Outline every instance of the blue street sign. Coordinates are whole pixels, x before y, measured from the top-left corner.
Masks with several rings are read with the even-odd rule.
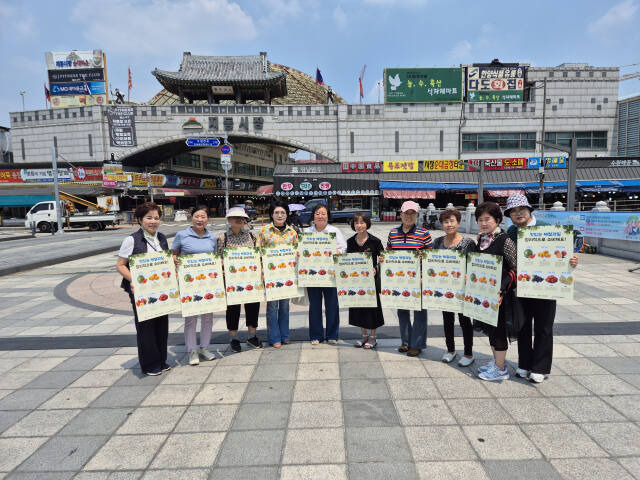
[[[186,141],[186,145],[190,147],[219,147],[220,143],[219,139],[215,138],[188,138]]]
[[[221,153],[224,154],[230,154],[231,152],[231,148],[229,145],[225,144],[220,148]]]

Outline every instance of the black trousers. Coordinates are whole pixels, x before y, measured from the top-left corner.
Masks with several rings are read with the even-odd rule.
[[[230,331],[234,331],[238,330],[240,314],[242,305],[239,304],[235,305],[227,305],[226,318],[227,329]],[[260,305],[259,301],[254,303],[250,303],[244,304],[244,308],[246,320],[246,326],[256,328],[258,327],[258,321]]]
[[[499,309],[498,321],[496,327],[487,326],[490,346],[492,346],[497,351],[508,351],[508,341],[505,320],[505,307],[503,302]]]
[[[460,313],[458,313],[459,322],[462,330],[464,343],[464,355],[471,356],[472,354],[473,340],[473,328],[471,320],[467,317]],[[447,350],[449,352],[455,351],[454,331],[455,317],[455,313],[442,311],[443,321]]]
[[[168,315],[165,315],[144,321],[139,322],[135,306],[135,300],[133,294],[129,293],[130,300],[133,308],[136,331],[136,337],[139,361],[142,371],[146,373],[162,367],[166,362],[167,358],[168,326]]]
[[[525,314],[525,322],[518,335],[519,368],[542,374],[549,374],[551,370],[553,351],[553,327],[556,311],[556,300],[525,298],[518,298],[523,303]],[[534,338],[532,344],[532,326]]]

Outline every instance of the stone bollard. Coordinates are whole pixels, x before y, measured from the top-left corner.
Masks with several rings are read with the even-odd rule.
[[[455,210],[455,208],[453,204],[452,203],[448,203],[446,207],[446,210]]]
[[[473,202],[470,202],[466,209],[465,214],[466,225],[465,232],[469,234],[470,232],[471,234],[471,228],[472,222],[475,217],[475,214],[476,208]]]
[[[566,210],[561,201],[556,201],[550,209],[550,211],[564,211]]]
[[[592,210],[592,211],[599,212],[610,212],[611,210],[607,205],[607,201],[598,201],[595,206]]]

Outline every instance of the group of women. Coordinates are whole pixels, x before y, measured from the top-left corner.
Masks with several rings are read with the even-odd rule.
[[[532,208],[524,195],[514,195],[508,198],[506,213],[514,223],[506,233],[499,226],[504,216],[498,204],[491,202],[482,203],[476,208],[475,217],[480,231],[476,242],[458,233],[462,215],[456,210],[444,210],[439,217],[445,234],[433,241],[429,232],[417,224],[419,205],[412,201],[403,202],[400,215],[402,223],[389,232],[386,250],[422,250],[434,248],[494,254],[503,258],[500,288],[500,305],[496,327],[481,323],[481,329],[488,335],[494,359],[479,368],[479,377],[488,381],[509,379],[505,360],[510,338],[518,338],[519,365],[515,375],[537,382],[542,382],[551,369],[553,342],[552,330],[555,314],[555,301],[520,298],[515,296],[517,228],[536,224]],[[207,207],[196,207],[192,213],[192,225],[176,235],[172,245],[175,262],[183,254],[221,252],[228,246],[270,247],[298,243],[298,229],[290,225],[288,204],[276,200],[269,209],[270,223],[263,226],[255,236],[246,222],[248,217],[242,208],[231,208],[226,215],[229,227],[216,237],[206,228],[209,220]],[[169,249],[165,236],[158,232],[161,210],[156,204],[147,202],[135,210],[141,229],[124,239],[117,261],[117,270],[123,277],[122,286],[129,295],[134,311],[140,367],[148,375],[158,375],[171,367],[167,363],[168,319],[166,315],[142,322],[138,321],[128,261],[129,255]],[[346,241],[340,230],[331,224],[330,211],[326,205],[318,204],[312,212],[313,223],[307,232],[333,232],[336,236],[336,253],[368,252],[372,254],[377,296],[377,307],[349,308],[349,324],[361,328],[362,336],[353,346],[373,350],[377,345],[376,330],[385,324],[380,301],[380,265],[384,248],[381,240],[370,233],[371,219],[366,213],[356,213],[349,223],[355,234]],[[315,345],[324,341],[337,345],[339,336],[339,311],[336,287],[308,287],[309,313],[309,340]],[[398,309],[401,343],[398,352],[417,357],[426,346],[427,332],[427,310],[414,311],[411,323],[411,311]],[[212,360],[216,357],[209,350],[213,321],[212,314],[202,315],[199,347],[196,336],[197,317],[186,317],[184,331],[190,365],[197,365],[201,359]],[[267,302],[268,345],[279,348],[290,343],[289,318],[289,299]],[[468,317],[458,313],[464,344],[464,352],[457,364],[465,368],[474,362],[473,347],[474,326]],[[249,335],[247,346],[263,348],[257,333],[260,302],[244,304],[246,323]],[[441,359],[450,364],[457,356],[454,340],[455,313],[442,312],[447,350]],[[241,305],[229,305],[226,311],[226,322],[230,337],[230,347],[235,353],[243,350],[237,337]],[[512,331],[506,316],[515,310],[513,302],[519,302],[525,318],[519,331]],[[578,265],[575,254],[569,261],[573,269]],[[325,326],[322,318],[324,298]],[[532,343],[532,328],[536,338]]]

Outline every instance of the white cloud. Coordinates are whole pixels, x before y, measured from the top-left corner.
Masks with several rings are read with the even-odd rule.
[[[338,6],[334,8],[332,15],[334,20],[338,27],[343,28],[345,27],[348,22],[348,18],[346,12],[339,6]]]
[[[472,44],[466,40],[462,40],[456,44],[450,53],[450,57],[454,60],[462,61],[469,58],[472,52]]]
[[[631,22],[638,10],[638,5],[632,0],[626,0],[611,7],[603,16],[592,22],[588,26],[589,33],[594,34],[602,34],[613,30]]]
[[[299,0],[263,0],[264,8],[269,14],[260,19],[260,24],[265,25],[284,22],[291,18],[294,18],[302,14],[303,8],[300,4]]]
[[[420,6],[426,5],[428,2],[428,0],[363,0],[365,3],[374,5],[387,6],[407,7]]]
[[[72,19],[83,26],[83,35],[91,44],[113,53],[136,55],[165,56],[169,53],[185,50],[208,53],[218,45],[239,40],[246,41],[254,38],[257,33],[253,20],[238,4],[228,0],[151,0],[149,4],[142,5],[135,0],[114,0],[96,16],[87,16],[87,12],[95,11],[95,2],[88,0],[80,0],[72,12]]]

